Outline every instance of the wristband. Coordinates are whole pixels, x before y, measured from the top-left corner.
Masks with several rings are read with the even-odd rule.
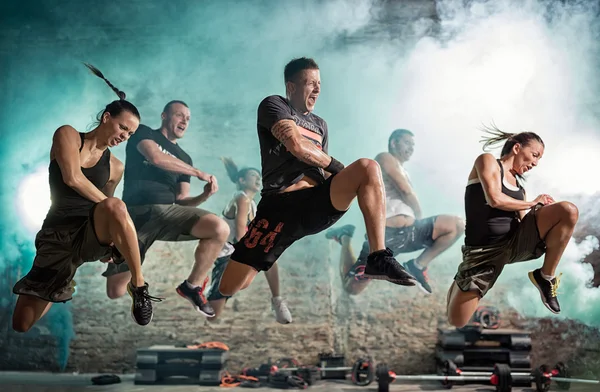
[[[331,161],[329,165],[328,166],[324,168],[324,170],[332,174],[336,174],[343,170],[345,166],[340,162],[335,159],[336,158],[331,157]]]

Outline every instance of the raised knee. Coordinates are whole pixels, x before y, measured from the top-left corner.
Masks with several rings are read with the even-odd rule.
[[[108,299],[116,299],[121,297],[125,295],[126,291],[126,288],[118,287],[107,287],[107,291],[106,291]]]
[[[33,323],[26,322],[26,321],[20,318],[17,318],[13,317],[12,323],[12,327],[15,332],[24,333],[29,331],[33,325]]]
[[[574,225],[578,222],[579,212],[577,206],[571,202],[565,201],[561,201],[563,202],[559,202],[559,204],[564,214],[565,220],[573,225]]]
[[[127,215],[127,209],[125,203],[121,200],[117,198],[113,197],[109,197],[102,202],[103,210],[104,208],[105,213],[112,217],[116,219],[124,219]]]
[[[212,227],[209,235],[203,239],[211,239],[217,240],[221,242],[226,242],[228,237],[229,237],[230,231],[229,225],[222,219],[215,215],[210,215],[210,220],[202,219],[197,222],[195,228],[196,229],[202,228],[202,232],[208,232],[208,227]]]
[[[455,216],[444,215],[437,218],[434,224],[435,230],[434,230],[437,234],[436,238],[443,235],[449,237],[456,238],[460,236],[464,233],[465,229],[465,224],[463,220],[459,217]]]
[[[229,236],[230,232],[230,228],[228,224],[223,220],[219,218],[216,225],[215,230],[215,234],[217,238],[223,242],[227,241],[227,239]]]
[[[375,160],[366,158],[360,158],[360,159],[356,161],[356,162],[362,170],[365,175],[368,176],[377,176],[380,174],[381,170],[379,165]]]

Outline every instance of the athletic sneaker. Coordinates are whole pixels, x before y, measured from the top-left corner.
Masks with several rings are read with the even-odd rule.
[[[347,274],[348,277],[352,277],[357,281],[361,281],[370,280],[369,278],[364,276],[365,269],[366,265],[366,260],[359,257],[349,270]]]
[[[355,230],[355,225],[346,225],[338,228],[332,228],[327,231],[325,235],[327,239],[333,240],[337,242],[341,245],[341,237],[346,236],[352,238]]]
[[[209,279],[208,276],[202,285],[194,288],[190,288],[186,281],[180,284],[176,289],[177,293],[182,297],[188,300],[194,307],[197,311],[203,314],[208,317],[215,317],[215,311],[209,303],[204,295],[204,291],[208,283]]]
[[[544,305],[552,312],[556,314],[560,313],[560,307],[559,303],[557,299],[557,291],[559,286],[561,274],[550,281],[541,276],[541,269],[537,269],[528,273],[529,278],[536,287],[540,293],[541,298]]]
[[[292,316],[290,311],[285,300],[280,297],[273,297],[271,301],[272,303],[272,309],[275,313],[276,319],[278,323],[283,324],[287,324],[292,323]]]
[[[410,286],[416,285],[416,278],[406,271],[406,270],[393,256],[393,252],[388,247],[384,250],[376,251],[369,254],[363,275],[364,277],[379,280],[385,280],[399,285]]]
[[[421,269],[415,264],[415,259],[412,259],[403,264],[408,272],[414,276],[418,284],[425,293],[432,294],[432,289],[429,283],[428,272],[428,267]]]
[[[129,282],[127,286],[127,290],[133,301],[131,309],[131,313],[134,320],[137,324],[144,326],[150,323],[153,317],[153,309],[152,302],[160,302],[164,299],[149,295],[148,290],[148,284],[146,283],[140,287],[135,287]]]

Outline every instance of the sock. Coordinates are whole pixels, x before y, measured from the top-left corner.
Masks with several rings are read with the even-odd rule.
[[[195,286],[191,284],[187,281],[187,279],[183,282],[185,282],[188,288],[192,289],[196,289],[201,286]]]
[[[540,270],[540,275],[546,280],[551,281],[555,278],[554,276],[550,276],[546,275]]]
[[[273,302],[274,301],[278,301],[282,299],[282,297],[280,296],[276,296],[272,297]]]

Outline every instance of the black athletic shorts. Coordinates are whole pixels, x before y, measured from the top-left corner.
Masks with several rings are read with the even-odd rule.
[[[324,182],[313,187],[291,192],[264,195],[258,205],[256,215],[244,237],[234,245],[236,251],[230,256],[232,260],[248,265],[259,271],[268,271],[284,251],[295,242],[306,236],[318,233],[330,227],[338,221],[346,212],[335,209],[331,202],[330,193],[331,184],[334,174]]]

